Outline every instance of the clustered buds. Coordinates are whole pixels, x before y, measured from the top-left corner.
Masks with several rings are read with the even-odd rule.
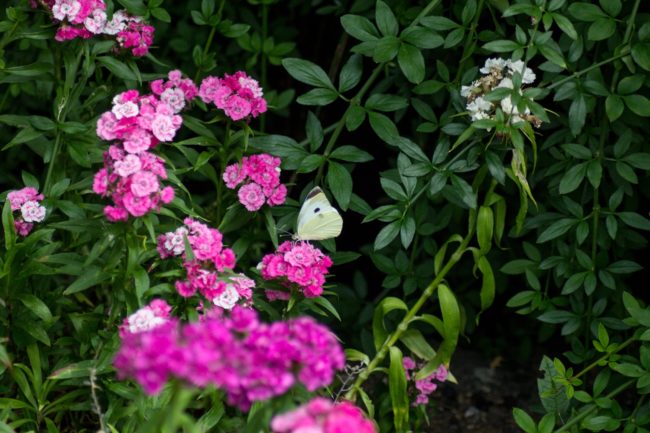
[[[307,317],[292,319],[268,324],[260,322],[255,310],[236,307],[227,314],[206,316],[202,321],[181,325],[173,318],[146,331],[123,334],[120,348],[114,360],[119,379],[134,378],[148,394],[157,394],[171,376],[175,377],[197,387],[217,386],[226,392],[229,403],[247,411],[253,401],[264,400],[283,394],[300,382],[307,390],[312,391],[331,383],[336,371],[343,368],[345,360],[343,351],[335,336],[324,326]]]
[[[256,117],[267,110],[267,105],[266,101],[263,97],[263,91],[256,80],[250,77],[244,71],[239,71],[232,75],[225,74],[223,78],[211,76],[206,77],[201,83],[199,93],[200,98],[207,104],[214,103],[217,108],[223,110],[228,117],[235,121],[243,119],[249,116]]]
[[[499,88],[514,89],[513,75],[518,72],[521,76],[521,84],[532,84],[536,78],[535,73],[520,60],[515,61],[498,58],[488,58],[480,71],[484,75],[469,86],[462,86],[460,94],[467,99],[466,109],[469,111],[472,121],[495,118],[496,109],[500,108],[504,115],[508,117],[512,123],[528,121],[537,127],[543,122],[537,117],[531,114],[530,110],[526,108],[523,113],[519,112],[517,106],[513,104],[511,97],[507,96],[497,102],[491,102],[484,97],[493,90]],[[521,89],[517,91],[521,94]]]
[[[173,231],[159,236],[157,249],[162,259],[178,256],[182,257],[187,276],[186,280],[176,282],[175,286],[179,294],[184,297],[192,297],[197,291],[209,301],[218,307],[229,310],[239,303],[245,306],[250,306],[255,281],[242,274],[234,274],[232,270],[236,262],[235,255],[231,248],[223,248],[222,235],[217,229],[211,228],[190,218],[185,218],[184,225]],[[185,249],[186,239],[192,251],[189,255]]]
[[[352,403],[347,401],[336,403],[321,397],[316,397],[304,405],[283,414],[272,417],[271,428],[273,433],[346,433],[350,432],[359,433],[376,433],[377,429],[371,421],[364,417],[363,412]]]
[[[178,113],[197,95],[197,90],[190,79],[182,79],[180,71],[171,71],[167,82],[160,80],[152,82],[152,94],[142,95],[136,90],[129,90],[114,96],[112,110],[104,113],[97,122],[97,135],[104,140],[115,142],[104,155],[104,168],[95,174],[93,186],[94,192],[103,196],[109,196],[113,201],[113,206],[106,206],[104,210],[106,217],[111,221],[125,221],[130,216],[139,217],[168,203],[174,198],[174,190],[170,187],[161,187],[161,180],[167,179],[167,173],[162,159],[148,151],[160,142],[171,142],[182,123],[182,118]]]
[[[413,402],[413,406],[426,405],[429,401],[428,396],[436,390],[438,385],[436,381],[440,383],[446,381],[448,374],[447,368],[441,364],[435,372],[425,378],[418,380],[415,379],[415,370],[419,367],[413,359],[409,357],[403,357],[403,367],[404,367],[407,380],[412,380],[415,384],[415,388],[417,392],[416,400]]]
[[[323,287],[328,269],[332,264],[332,259],[310,243],[305,241],[297,242],[286,241],[278,247],[276,252],[265,255],[258,267],[264,280],[279,280],[280,284],[286,287],[289,291],[267,290],[266,294],[269,299],[289,299],[291,291],[295,289],[301,291],[304,296],[310,298],[320,296],[323,291]]]
[[[270,206],[282,205],[286,201],[287,190],[286,186],[280,183],[280,159],[267,154],[244,156],[241,163],[237,163],[227,166],[222,178],[229,189],[235,189],[238,185],[243,184],[238,191],[239,202],[249,211],[257,211],[266,203]]]
[[[46,214],[46,208],[39,203],[45,197],[41,194],[39,194],[37,189],[32,187],[26,187],[19,190],[9,192],[7,196],[11,209],[14,213],[14,225],[17,233],[21,236],[27,236],[33,228],[34,223],[43,221]]]
[[[40,4],[47,8],[54,20],[61,23],[55,35],[56,41],[64,41],[79,38],[87,39],[96,36],[102,35],[114,37],[121,49],[130,49],[134,56],[145,56],[153,42],[154,28],[144,23],[141,17],[129,15],[125,10],[117,10],[109,20],[105,11],[106,7],[104,0],[39,0]],[[32,1],[32,5],[36,6],[36,2]]]

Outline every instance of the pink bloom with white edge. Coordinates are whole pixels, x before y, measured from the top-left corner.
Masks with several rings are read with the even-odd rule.
[[[139,333],[151,330],[167,322],[170,317],[171,307],[163,299],[155,299],[148,305],[138,310],[134,313],[125,318],[123,323],[119,328],[121,337],[128,333]]]
[[[158,140],[163,141],[172,141],[175,135],[176,131],[173,121],[171,117],[166,115],[159,114],[155,116],[155,117],[151,125],[152,131],[154,135]]]
[[[173,108],[174,113],[179,113],[185,106],[185,94],[182,89],[178,88],[169,88],[164,90],[160,96],[161,101],[167,104]]]
[[[140,171],[131,176],[131,191],[135,196],[139,197],[143,197],[148,196],[153,193],[157,191],[159,187],[158,177],[154,174],[150,172],[146,171]]]
[[[205,78],[200,85],[199,95],[205,103],[212,103],[219,109],[224,110],[225,114],[233,120],[236,121],[250,117],[256,117],[267,110],[267,105],[263,95],[263,91],[256,80],[250,77],[244,71],[239,71],[232,75],[225,74],[223,78],[210,76]]]
[[[41,222],[45,217],[46,211],[45,207],[41,206],[38,202],[34,201],[26,201],[21,207],[21,213],[22,217],[25,222]]]
[[[114,167],[115,172],[122,177],[126,177],[130,175],[140,171],[142,167],[142,164],[139,157],[132,154],[130,154],[125,156],[124,160],[119,160],[115,162]]]
[[[118,121],[123,118],[129,118],[137,116],[139,112],[139,108],[137,104],[132,101],[126,101],[128,102],[114,104],[112,111]]]
[[[107,19],[107,15],[103,10],[99,9],[95,9],[84,21],[84,27],[90,32],[94,34],[100,34],[103,32]]]
[[[231,310],[237,303],[240,297],[237,290],[233,284],[226,284],[225,288],[221,294],[217,296],[213,299],[213,304],[218,307],[228,310]]]
[[[52,8],[52,13],[54,18],[61,21],[67,20],[72,22],[77,16],[81,9],[81,2],[77,0],[56,0]]]
[[[238,193],[239,201],[244,205],[247,210],[251,211],[255,211],[261,208],[265,201],[265,197],[263,193],[262,188],[258,184],[250,183],[245,185],[240,188]]]
[[[44,197],[35,187],[25,187],[19,190],[9,192],[7,196],[14,218],[14,226],[17,233],[21,236],[27,236],[34,227],[34,223],[43,221],[46,214],[46,208],[39,203]]]

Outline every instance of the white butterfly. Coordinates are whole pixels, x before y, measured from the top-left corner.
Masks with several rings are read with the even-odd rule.
[[[292,237],[296,240],[321,240],[333,238],[339,236],[342,230],[343,221],[338,211],[332,206],[324,193],[319,187],[315,187],[308,193],[300,210],[297,222],[297,233]]]

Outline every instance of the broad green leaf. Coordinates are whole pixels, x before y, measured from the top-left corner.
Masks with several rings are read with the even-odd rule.
[[[409,401],[407,393],[407,386],[406,377],[403,365],[403,359],[401,351],[397,347],[393,346],[389,350],[390,356],[389,379],[389,391],[392,405],[395,429],[397,433],[401,433],[405,432],[408,426],[409,412]]]
[[[425,67],[424,58],[420,50],[414,46],[403,42],[399,48],[398,59],[398,63],[403,74],[411,83],[418,84],[423,80],[425,75]]]
[[[327,88],[335,91],[335,89],[325,71],[319,66],[309,61],[297,58],[286,58],[282,60],[282,64],[289,74],[294,78],[299,81],[313,86]]]

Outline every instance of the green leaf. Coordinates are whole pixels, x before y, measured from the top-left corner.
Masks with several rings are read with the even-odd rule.
[[[510,40],[498,40],[492,41],[487,43],[483,45],[483,48],[489,51],[494,52],[503,53],[508,52],[512,52],[522,47],[518,42]]]
[[[400,337],[400,341],[412,352],[422,359],[429,360],[435,357],[436,353],[426,340],[420,331],[413,329],[407,329]]]
[[[406,377],[403,365],[403,359],[401,351],[396,346],[391,346],[389,351],[390,355],[389,378],[389,391],[392,405],[395,429],[399,433],[405,432],[408,425],[409,413],[409,401],[407,393],[407,386]]]
[[[382,34],[385,36],[396,36],[399,30],[399,26],[396,18],[389,6],[381,0],[377,0],[376,7],[375,15],[377,26]]]
[[[606,269],[610,272],[616,274],[628,274],[640,271],[643,268],[637,263],[633,261],[627,260],[619,260],[609,265]]]
[[[171,16],[165,9],[158,7],[151,10],[151,14],[158,19],[166,23],[171,23]]]
[[[366,117],[366,112],[364,108],[358,105],[353,105],[348,108],[346,119],[345,117],[347,131],[353,131],[357,129],[364,121]]]
[[[289,74],[295,79],[299,81],[313,86],[327,88],[335,91],[334,87],[326,73],[321,67],[309,61],[296,58],[286,58],[282,60],[282,64]]]
[[[310,148],[311,152],[315,152],[323,144],[324,134],[323,129],[321,124],[317,117],[310,110],[307,115],[306,128],[306,133],[310,144]]]
[[[494,216],[491,207],[487,206],[481,206],[479,209],[476,224],[476,232],[481,254],[485,254],[491,249],[494,224]]]
[[[350,162],[360,163],[370,161],[374,159],[371,154],[355,146],[349,145],[344,145],[339,147],[338,147],[330,154],[330,158]]]
[[[439,35],[433,31],[419,26],[414,26],[405,29],[400,36],[402,41],[410,44],[422,49],[431,49],[436,48],[444,44],[444,39]]]
[[[13,216],[13,214],[9,200],[5,200],[3,207],[2,214],[2,220],[4,236],[4,240],[5,248],[7,252],[11,251],[15,244],[16,240],[16,234]]]
[[[446,31],[456,29],[460,27],[459,24],[446,17],[442,16],[428,16],[424,17],[420,20],[420,24],[421,24],[436,31]]]
[[[605,103],[606,113],[611,123],[616,120],[620,117],[624,110],[624,105],[623,100],[620,96],[616,95],[610,95],[606,97]]]
[[[573,191],[579,187],[583,180],[587,172],[587,164],[588,163],[584,162],[573,166],[565,173],[560,182],[559,186],[559,190],[560,194],[567,194]]]
[[[375,26],[367,18],[357,15],[349,15],[343,15],[340,20],[342,26],[347,33],[357,39],[365,42],[378,40],[379,34]]]
[[[380,250],[389,244],[396,238],[400,231],[401,226],[399,221],[393,221],[393,222],[385,226],[378,234],[375,240],[374,245],[374,251]]]
[[[496,285],[493,271],[489,262],[485,256],[481,256],[478,260],[478,267],[483,276],[480,294],[481,306],[481,313],[492,305],[495,297],[495,291]]]
[[[573,25],[569,19],[563,15],[559,13],[551,13],[553,19],[560,29],[569,37],[574,40],[578,40],[578,35]]]
[[[580,95],[574,99],[570,106],[568,115],[569,117],[569,124],[571,131],[574,136],[578,136],[584,126],[586,118],[586,103],[585,99],[583,95]]]
[[[640,116],[645,117],[650,117],[650,99],[642,95],[637,94],[633,95],[628,95],[623,97],[626,105],[631,111]]]
[[[362,65],[362,57],[357,54],[352,54],[341,70],[339,77],[339,92],[344,92],[353,88],[358,84],[361,79],[363,70]]]
[[[68,295],[76,293],[87,289],[109,279],[110,279],[111,275],[102,271],[99,267],[91,266],[76,280],[71,284],[64,290],[63,295]]]
[[[650,220],[635,212],[620,212],[615,214],[628,226],[643,230],[650,230]]]
[[[644,42],[646,43],[637,43],[632,47],[631,54],[633,59],[639,66],[647,71],[650,71],[650,43]]]
[[[517,408],[513,408],[513,416],[515,421],[519,427],[527,433],[537,433],[537,429],[536,424],[532,418],[524,410]]]
[[[350,202],[353,184],[352,177],[346,168],[342,165],[331,160],[329,163],[326,179],[331,192],[337,201],[342,210],[347,210]]]
[[[425,69],[424,58],[420,50],[414,46],[403,42],[399,48],[398,61],[400,68],[406,78],[412,83],[417,84],[423,80],[425,75]]]
[[[455,191],[458,196],[467,207],[471,209],[475,209],[477,205],[477,197],[471,186],[465,180],[460,177],[455,175],[450,175],[451,183]]]
[[[408,307],[401,299],[394,297],[388,297],[384,299],[377,305],[373,314],[373,341],[376,349],[378,350],[385,341],[388,336],[388,333],[384,325],[384,319],[391,311],[398,310],[406,312],[408,311]]]
[[[315,88],[300,96],[296,100],[299,104],[306,105],[315,105],[322,106],[330,104],[338,98],[338,94],[335,90],[327,88]]]
[[[609,18],[603,18],[595,21],[591,24],[588,30],[587,39],[593,41],[599,41],[607,39],[611,37],[615,33],[616,29],[616,23],[613,19]]]
[[[460,309],[457,301],[452,291],[445,285],[441,284],[438,288],[438,294],[445,334],[445,338],[440,350],[443,362],[448,362],[456,347],[461,328]]]
[[[47,323],[51,322],[53,318],[52,314],[48,306],[41,300],[35,296],[31,294],[24,293],[19,295],[18,294],[18,299],[33,313],[42,320]]]
[[[117,77],[125,80],[134,81],[138,81],[137,77],[133,71],[124,63],[110,56],[102,56],[96,58],[96,62],[97,61],[108,69],[111,73]]]
[[[411,215],[403,220],[400,229],[400,237],[402,245],[407,250],[413,240],[416,230],[416,225],[415,220]]]
[[[391,60],[397,55],[402,44],[398,38],[394,36],[385,36],[377,42],[374,46],[373,55],[372,54],[373,59],[376,63],[380,63],[387,62]]]
[[[571,2],[568,10],[571,15],[577,19],[583,21],[591,22],[595,21],[600,18],[607,18],[607,15],[596,5],[590,3],[578,2]]]
[[[380,111],[390,112],[399,110],[408,106],[409,104],[407,99],[403,97],[396,95],[385,94],[375,93],[369,97],[365,104],[366,109]]]
[[[369,112],[368,115],[371,127],[378,136],[385,142],[392,145],[396,145],[400,137],[396,126],[387,116],[380,113],[373,112]]]
[[[572,218],[562,218],[552,224],[543,231],[539,236],[537,240],[538,243],[542,243],[556,238],[562,235],[568,231],[572,227],[576,224],[576,220]]]

